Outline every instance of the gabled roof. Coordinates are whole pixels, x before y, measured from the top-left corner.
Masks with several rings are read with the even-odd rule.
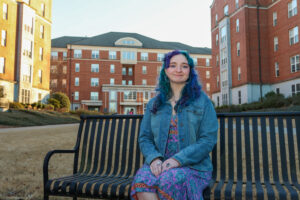
[[[52,39],[52,47],[66,47],[67,44],[79,45],[90,46],[98,46],[113,47],[117,47],[121,45],[115,45],[115,42],[121,38],[128,37],[134,38],[138,40],[142,43],[142,47],[130,46],[125,47],[134,48],[159,49],[171,49],[169,50],[175,49],[186,50],[190,53],[199,54],[204,54],[208,55],[211,54],[211,49],[207,48],[194,47],[184,44],[176,42],[165,42],[161,41],[148,37],[136,33],[118,32],[110,32],[91,37],[68,37],[68,36]]]
[[[66,48],[68,44],[74,44],[72,43],[88,38],[86,37],[78,37],[68,36],[65,36],[57,38],[51,40],[51,46],[53,47],[62,48]]]

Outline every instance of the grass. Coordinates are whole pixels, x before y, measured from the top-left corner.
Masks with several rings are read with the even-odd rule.
[[[61,124],[78,123],[80,119],[78,114],[64,113],[52,111],[47,111],[43,110],[39,111],[33,110],[10,110],[7,112],[0,112],[0,125],[19,127],[30,126],[52,125],[53,124]]]

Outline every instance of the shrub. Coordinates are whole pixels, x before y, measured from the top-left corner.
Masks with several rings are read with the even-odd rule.
[[[59,109],[61,107],[60,103],[57,99],[51,98],[49,98],[48,101],[48,106],[50,104],[51,106],[52,104],[55,109]]]
[[[52,110],[50,111],[54,110],[54,106],[52,104],[48,104],[46,105],[45,106],[46,111],[47,110]]]
[[[286,103],[286,101],[283,95],[281,94],[276,94],[276,93],[272,91],[272,92],[267,93],[264,98],[263,101],[263,108],[274,108],[283,107]]]
[[[11,108],[14,109],[24,109],[24,107],[21,103],[17,102],[10,102],[9,105],[10,110]]]
[[[56,99],[58,102],[59,100],[60,106],[60,108],[66,108],[66,111],[69,111],[70,105],[70,101],[68,97],[68,96],[61,92],[55,92],[57,93],[53,93],[51,96],[51,98]]]
[[[296,95],[292,96],[291,100],[292,98],[292,104],[295,105],[300,105],[300,93],[299,93]]]

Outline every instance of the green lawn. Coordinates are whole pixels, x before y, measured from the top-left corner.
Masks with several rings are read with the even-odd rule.
[[[52,111],[28,110],[10,110],[6,112],[0,112],[0,125],[19,127],[26,126],[37,126],[44,125],[61,124],[74,123],[78,123],[80,119],[78,115],[69,113],[64,113]]]

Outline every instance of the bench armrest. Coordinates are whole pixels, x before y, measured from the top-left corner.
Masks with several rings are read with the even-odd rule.
[[[43,171],[44,185],[45,185],[49,178],[48,175],[48,167],[49,161],[52,156],[52,155],[62,153],[74,153],[77,151],[74,149],[70,150],[53,150],[48,152],[45,157],[43,165]],[[76,173],[75,170],[74,173]]]

